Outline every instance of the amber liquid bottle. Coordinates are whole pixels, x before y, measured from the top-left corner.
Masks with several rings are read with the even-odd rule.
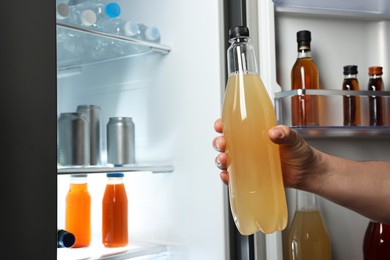
[[[383,96],[374,96],[370,95],[369,98],[369,126],[384,126]],[[382,77],[383,72],[383,68],[379,66],[373,66],[369,67],[368,76],[369,74],[368,89],[370,91],[384,91],[384,85]]]
[[[319,76],[317,67],[312,58],[310,42],[311,44],[311,32],[306,30],[297,32],[298,54],[296,61],[291,70],[291,90],[300,90],[319,89]],[[311,95],[303,94],[293,96],[291,102],[292,122],[292,126],[315,126],[319,125],[319,101],[317,95]]]
[[[363,245],[363,250],[364,260],[386,260],[390,259],[390,225],[385,224],[372,221],[370,221],[367,227],[364,238]]]
[[[287,210],[286,199],[282,177],[279,147],[270,141],[267,130],[276,125],[276,118],[275,111],[269,96],[258,73],[254,49],[250,41],[248,27],[239,26],[230,29],[229,34],[231,44],[227,52],[228,68],[228,78],[222,110],[223,131],[226,141],[227,168],[229,175],[229,196],[232,214],[237,228],[242,235],[250,235],[258,231],[269,234],[283,229],[287,226]]]
[[[87,247],[90,245],[91,237],[91,199],[90,195],[88,191],[87,182],[87,175],[71,175],[71,181],[69,191],[66,197],[66,212],[65,229],[70,232],[73,233],[76,239],[73,248],[83,247]]]
[[[308,192],[297,190],[296,193],[296,209],[291,227],[289,231],[288,240],[288,251],[289,253],[288,260],[331,260],[331,246],[329,234],[320,212],[318,204],[318,199],[316,195]]]
[[[361,122],[360,97],[355,95],[343,95],[343,122],[344,126],[360,126]],[[343,70],[344,78],[342,86],[342,90],[355,91],[359,91],[359,83],[357,77],[358,71],[358,67],[355,65],[346,65]]]

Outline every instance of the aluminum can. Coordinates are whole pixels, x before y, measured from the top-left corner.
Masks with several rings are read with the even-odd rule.
[[[135,127],[131,117],[110,117],[107,126],[107,163],[117,166],[135,163]]]
[[[90,165],[96,165],[101,164],[101,123],[100,118],[101,110],[100,106],[92,105],[79,105],[76,112],[83,113],[88,121],[89,132],[90,146]]]
[[[82,113],[73,112],[69,113],[61,113],[58,122],[58,164],[64,166],[84,166],[89,165],[90,159],[89,141],[88,122],[84,114]]]

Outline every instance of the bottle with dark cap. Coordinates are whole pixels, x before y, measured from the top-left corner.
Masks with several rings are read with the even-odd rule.
[[[343,126],[359,126],[361,123],[360,99],[360,97],[356,95],[343,95]],[[358,70],[358,66],[354,65],[346,65],[343,69],[344,81],[343,79],[342,90],[355,91],[359,91],[359,83],[357,78]]]
[[[57,229],[57,248],[69,248],[73,246],[75,242],[75,237],[72,233],[67,231],[63,229]]]
[[[369,95],[369,126],[380,126],[384,125],[383,97],[379,96]],[[380,66],[370,66],[368,72],[369,77],[368,86],[368,91],[384,91],[384,85],[382,77],[383,73],[383,68]]]
[[[311,50],[311,32],[306,30],[297,31],[298,56],[291,70],[291,89],[296,90],[300,89],[304,90],[315,89],[319,89],[319,76],[317,67],[313,60]],[[291,102],[292,126],[314,126],[319,125],[319,112],[318,95],[309,95],[303,94],[293,96]]]
[[[232,27],[229,32],[230,46],[227,51],[228,77],[222,111],[222,116],[224,135],[226,139],[226,154],[228,158],[227,167],[229,174],[229,195],[232,215],[239,232],[243,235],[250,235],[260,230],[264,233],[271,233],[284,229],[287,224],[287,209],[281,169],[281,164],[278,146],[271,142],[268,136],[268,130],[276,124],[276,117],[274,107],[259,75],[253,46],[250,41],[248,28],[244,26]]]

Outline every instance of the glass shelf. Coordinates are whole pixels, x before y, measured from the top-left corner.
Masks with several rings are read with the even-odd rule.
[[[327,109],[332,109],[338,111],[342,111],[342,96],[360,96],[362,104],[366,104],[369,96],[379,96],[384,97],[385,103],[390,101],[390,91],[355,91],[323,89],[317,90],[311,90],[299,89],[279,92],[275,93],[274,101],[278,124],[289,125],[299,133],[305,138],[317,139],[326,138],[390,138],[390,126],[370,126],[366,125],[358,126],[349,126],[335,125],[307,126],[301,127],[291,126],[290,116],[286,115],[290,112],[290,103],[291,97],[298,95],[313,95],[320,96],[323,108],[328,101]],[[323,111],[322,115],[328,113],[331,118],[340,117],[343,115],[332,111]],[[343,122],[341,118],[339,122]]]
[[[158,255],[168,251],[166,247],[167,246],[155,244],[137,243],[132,243],[130,242],[128,246],[124,247],[116,248],[106,248],[102,245],[96,245],[92,244],[87,248],[57,248],[57,260],[76,260],[87,259],[92,260],[103,259],[108,260],[129,259],[138,257],[143,256],[149,256]]]
[[[141,172],[164,173],[168,173],[173,172],[174,168],[170,165],[141,165],[135,164],[137,165],[127,165],[119,167],[107,166],[100,166],[70,167],[58,167],[57,174],[89,174],[117,172]]]
[[[137,55],[142,55],[153,52],[158,53],[165,54],[169,53],[171,49],[167,46],[162,44],[134,39],[118,35],[114,35],[102,32],[82,28],[59,22],[57,22],[57,66],[59,71],[66,70],[79,66],[111,61]]]

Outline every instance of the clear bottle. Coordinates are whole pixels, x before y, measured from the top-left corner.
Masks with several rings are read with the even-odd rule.
[[[289,257],[290,260],[331,260],[331,246],[329,234],[320,212],[318,202],[318,197],[314,194],[308,192],[297,190],[296,193],[296,208],[292,224],[288,233]]]
[[[74,7],[73,14],[74,18],[73,19],[75,25],[85,27],[94,30],[104,31],[103,25],[107,20],[119,17],[120,13],[120,7],[118,3],[112,2],[105,4],[103,1],[96,0],[90,1],[82,2]]]
[[[63,229],[57,229],[57,248],[69,248],[73,246],[75,241],[75,237],[72,233],[67,231]]]
[[[343,95],[343,126],[359,126],[361,123],[360,96]],[[344,79],[342,85],[342,90],[359,91],[359,83],[357,78],[358,70],[358,66],[354,65],[345,65],[343,71]]]
[[[268,130],[276,124],[275,111],[269,96],[258,73],[254,49],[250,41],[248,27],[239,26],[229,29],[230,45],[227,52],[228,70],[228,78],[222,110],[223,130],[227,145],[226,154],[228,158],[227,167],[229,174],[229,194],[232,214],[236,225],[240,233],[244,235],[250,235],[260,230],[266,234],[285,229],[287,222],[287,209],[281,169],[281,164],[278,146],[271,142],[268,136]]]
[[[151,42],[158,43],[159,43],[161,39],[160,32],[158,28],[154,26],[148,26],[144,24],[140,23],[139,25],[140,29],[140,39]]]
[[[108,179],[103,198],[102,205],[102,242],[105,247],[122,247],[128,245],[128,203],[126,191],[125,186],[123,181],[124,173],[110,173],[106,175]]]
[[[76,240],[72,248],[87,247],[90,245],[91,237],[91,197],[88,190],[87,181],[87,175],[71,175],[70,187],[68,193],[66,197],[66,208],[65,229],[69,232],[73,233],[76,239]]]
[[[383,96],[369,96],[369,126],[384,126],[384,117]],[[368,73],[369,77],[368,86],[368,91],[384,91],[384,85],[382,77],[383,73],[383,68],[380,66],[373,66],[369,68]]]
[[[311,50],[311,32],[306,30],[297,32],[298,56],[291,70],[291,89],[294,90],[302,89],[306,90],[313,89],[319,89],[319,76],[317,67],[313,60]],[[319,101],[317,95],[304,95],[297,95],[293,96],[291,102],[292,122],[292,126],[315,126],[319,125]]]
[[[390,225],[377,222],[374,221],[370,221],[367,227],[364,238],[363,243],[363,250],[364,260],[385,260],[390,259]]]

